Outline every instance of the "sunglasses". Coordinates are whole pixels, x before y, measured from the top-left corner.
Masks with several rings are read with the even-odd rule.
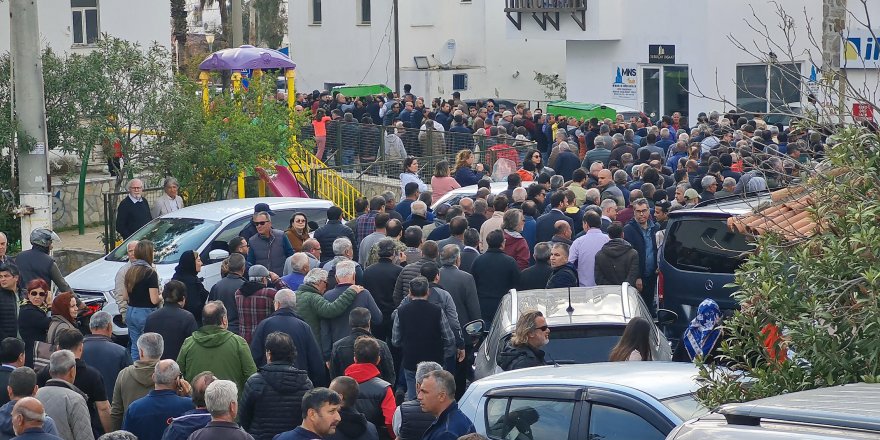
[[[35,290],[28,293],[35,296],[46,297],[47,297],[47,292],[45,291],[40,290],[40,291]]]
[[[549,330],[549,326],[547,325],[543,325],[545,326],[537,327],[536,329],[541,331],[545,331]]]
[[[255,225],[260,226],[264,225],[268,223],[272,223],[269,221],[261,221],[257,222],[253,222]]]

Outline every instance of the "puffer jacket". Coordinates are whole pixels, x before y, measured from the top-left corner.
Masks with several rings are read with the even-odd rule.
[[[301,413],[301,402],[305,393],[313,387],[306,371],[298,369],[289,363],[279,362],[272,362],[260,368],[258,372],[247,380],[241,400],[240,421],[241,426],[258,440],[270,440],[276,435],[293,429],[302,422]]]
[[[505,371],[515,370],[518,369],[545,365],[543,350],[533,350],[530,346],[520,347],[513,346],[508,342],[501,353],[497,356],[497,364]]]
[[[375,426],[367,421],[364,415],[353,408],[340,407],[339,412],[341,419],[337,425],[335,433],[325,438],[328,440],[378,440],[378,434]]]
[[[626,240],[620,238],[616,238],[605,243],[595,257],[595,280],[597,285],[618,285],[625,281],[634,286],[639,276],[639,255]]]

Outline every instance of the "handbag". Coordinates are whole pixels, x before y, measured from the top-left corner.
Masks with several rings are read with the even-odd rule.
[[[50,361],[50,357],[57,349],[57,345],[50,344],[42,341],[35,341],[34,346],[34,370],[39,371],[43,368],[48,366]]]

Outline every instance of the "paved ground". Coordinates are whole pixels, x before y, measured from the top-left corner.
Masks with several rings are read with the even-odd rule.
[[[77,229],[57,233],[61,239],[61,243],[56,247],[59,249],[71,250],[69,249],[96,251],[103,253],[104,249],[100,237],[104,231],[103,226],[98,226],[85,229],[85,235],[79,235]]]

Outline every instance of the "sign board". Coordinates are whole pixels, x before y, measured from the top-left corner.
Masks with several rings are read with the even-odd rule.
[[[40,142],[36,142],[34,147],[32,151],[28,154],[35,155],[42,155],[46,154],[46,148],[44,143]]]
[[[859,120],[873,120],[873,106],[867,103],[862,102],[858,102],[853,104],[852,109],[852,114],[854,119]]]
[[[614,102],[620,102],[621,104],[630,103],[632,107],[637,107],[638,80],[638,66],[633,63],[617,63],[612,65],[613,81],[611,85],[611,95]]]
[[[810,73],[808,78],[806,82],[806,86],[808,93],[814,97],[819,97],[819,91],[818,70],[816,66],[812,64]]]
[[[654,64],[675,64],[675,45],[649,45],[649,49],[648,62]]]
[[[856,29],[851,30],[847,30],[847,34],[841,43],[843,47],[841,49],[841,67],[849,69],[874,69],[880,67],[880,30]]]

